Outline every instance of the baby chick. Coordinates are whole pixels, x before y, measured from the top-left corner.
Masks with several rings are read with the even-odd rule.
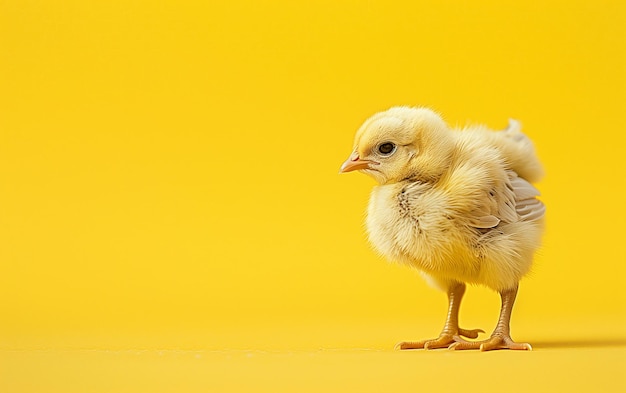
[[[369,240],[380,253],[391,260],[404,263],[418,269],[431,284],[447,292],[449,304],[447,318],[441,334],[436,339],[398,343],[399,349],[436,348],[493,350],[504,349],[532,350],[528,343],[516,343],[511,339],[509,323],[520,280],[529,270],[543,231],[545,207],[537,198],[540,194],[530,183],[540,180],[543,172],[531,142],[520,130],[519,122],[511,121],[507,130],[495,132],[479,126],[459,130],[449,128],[439,115],[426,108],[395,107],[368,118],[356,134],[353,152],[341,167],[340,172],[360,171],[374,178],[380,184],[372,190],[366,221]],[[458,312],[467,283],[484,285],[499,292],[502,302],[498,324],[489,339],[482,341],[467,341],[460,337],[477,338],[480,329],[469,330],[458,327]]]

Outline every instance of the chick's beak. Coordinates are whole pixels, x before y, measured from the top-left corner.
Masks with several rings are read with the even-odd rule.
[[[361,159],[358,153],[354,152],[341,166],[340,173],[345,173],[357,170],[366,169],[370,168],[370,164],[377,164],[376,162],[368,160]]]

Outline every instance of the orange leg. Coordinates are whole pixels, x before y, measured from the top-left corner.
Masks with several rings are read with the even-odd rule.
[[[498,349],[525,350],[532,350],[531,344],[525,343],[517,343],[512,340],[510,336],[510,322],[511,314],[517,293],[518,287],[517,284],[514,288],[500,292],[502,303],[500,315],[497,326],[489,339],[483,341],[471,342],[463,340],[456,340],[448,348],[454,350],[475,349],[479,349],[483,351]]]
[[[461,300],[465,292],[466,284],[457,282],[451,285],[448,289],[448,300],[449,304],[447,318],[443,329],[438,338],[414,342],[402,342],[396,345],[396,348],[401,350],[412,349],[426,349],[445,348],[460,342],[467,342],[459,337],[477,338],[479,332],[484,333],[484,331],[480,329],[469,330],[463,329],[458,326],[458,317]]]

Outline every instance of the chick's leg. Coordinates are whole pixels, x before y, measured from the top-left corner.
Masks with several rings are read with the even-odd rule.
[[[396,345],[396,349],[431,349],[448,347],[450,344],[463,341],[459,336],[464,336],[470,338],[477,338],[479,332],[484,333],[484,331],[480,329],[469,330],[463,329],[458,326],[458,317],[461,300],[465,292],[465,284],[457,282],[453,282],[449,287],[447,292],[449,304],[447,318],[443,330],[438,338],[414,342],[402,342]]]
[[[497,326],[489,339],[483,341],[471,342],[463,340],[457,341],[448,348],[457,350],[468,349],[479,349],[483,351],[498,349],[527,350],[532,350],[531,344],[526,343],[517,343],[512,340],[510,336],[510,323],[511,313],[518,289],[517,284],[514,288],[506,290],[500,292],[502,303],[500,315]]]

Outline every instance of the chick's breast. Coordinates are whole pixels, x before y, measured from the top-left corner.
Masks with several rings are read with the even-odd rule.
[[[366,222],[369,238],[376,250],[388,259],[408,264],[430,274],[452,278],[465,282],[476,281],[480,267],[470,245],[476,242],[477,233],[473,231],[463,231],[463,224],[459,224],[457,215],[450,207],[445,193],[429,184],[408,181],[394,184],[375,187],[371,195]]]

